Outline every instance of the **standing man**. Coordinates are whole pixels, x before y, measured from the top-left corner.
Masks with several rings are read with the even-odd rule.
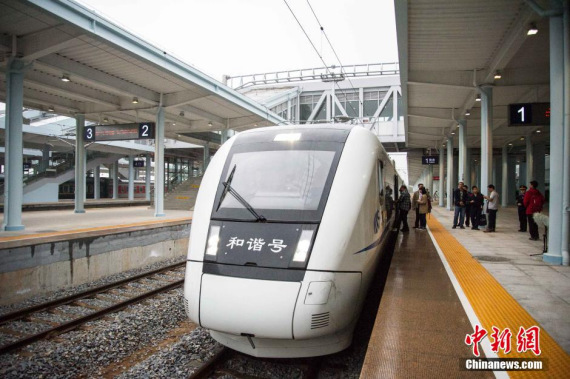
[[[518,231],[521,232],[526,232],[527,230],[527,223],[526,208],[524,205],[524,199],[527,188],[525,185],[521,185],[519,189],[519,193],[516,198],[518,211],[519,222],[520,226]]]
[[[492,183],[488,185],[489,196],[483,196],[487,201],[487,211],[488,217],[487,228],[484,232],[488,233],[489,232],[495,232],[496,222],[496,215],[498,210],[499,202],[499,194],[495,191],[495,187]]]
[[[421,183],[419,184],[418,185],[418,190],[413,193],[412,200],[412,207],[413,209],[414,207],[416,216],[414,226],[415,229],[419,228],[420,220],[419,208],[419,204],[418,202],[420,197],[420,193],[421,191],[424,187],[422,183]]]
[[[469,200],[473,193],[469,192],[469,189],[467,185],[464,185],[464,190],[466,193],[466,199],[467,199],[465,203],[465,226],[468,227],[470,226],[470,204]]]
[[[465,229],[464,225],[465,211],[465,207],[467,199],[467,193],[464,189],[464,182],[459,182],[457,188],[453,192],[453,200],[455,207],[454,217],[452,229],[456,229],[459,225],[461,229]]]
[[[528,222],[529,230],[531,236],[529,239],[534,241],[539,240],[539,235],[538,226],[533,218],[533,213],[541,213],[545,199],[543,195],[537,189],[538,185],[537,181],[534,180],[530,182],[531,187],[526,193],[524,197],[524,205],[526,208],[526,213]]]
[[[470,229],[475,230],[479,230],[478,225],[479,227],[479,221],[483,207],[484,199],[482,194],[480,194],[477,186],[473,186],[471,195],[468,198],[472,228]]]
[[[408,222],[407,217],[408,213],[411,208],[411,202],[410,195],[405,185],[400,186],[400,195],[397,202],[397,206],[399,210],[400,214],[400,219],[403,224],[402,232],[408,232],[409,230]],[[399,223],[398,226],[399,230]]]

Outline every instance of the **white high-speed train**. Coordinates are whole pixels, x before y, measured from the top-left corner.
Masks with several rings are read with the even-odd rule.
[[[185,304],[190,319],[210,331],[212,337],[222,344],[249,355],[263,357],[304,357],[330,354],[344,349],[351,344],[354,329],[391,225],[391,191],[398,188],[398,178],[390,159],[373,133],[359,126],[315,125],[262,128],[243,132],[223,144],[211,161],[201,183],[193,216],[184,290]]]

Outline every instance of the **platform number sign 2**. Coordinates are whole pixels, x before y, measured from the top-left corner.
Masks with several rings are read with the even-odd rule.
[[[139,138],[144,139],[154,138],[153,129],[153,125],[149,123],[140,123],[139,126]]]

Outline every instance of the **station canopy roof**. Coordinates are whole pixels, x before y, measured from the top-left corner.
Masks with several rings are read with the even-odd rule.
[[[282,119],[261,105],[118,26],[81,4],[68,0],[0,0],[0,71],[5,72],[7,59],[14,55],[30,63],[24,77],[24,103],[26,107],[55,112],[64,115],[85,114],[87,119],[99,123],[121,123],[155,121],[159,103],[165,107],[165,137],[199,143],[195,137],[187,137],[185,133],[209,132],[226,128],[237,130],[282,123]],[[6,83],[4,79],[0,83],[0,99],[6,99]]]
[[[532,135],[533,142],[548,141],[549,126],[529,127],[508,127],[508,105],[516,103],[549,102],[549,20],[538,15],[527,2],[520,0],[454,0],[395,0],[396,23],[404,106],[407,110],[405,120],[408,148],[439,148],[451,134],[457,147],[457,120],[464,119],[467,123],[467,147],[480,148],[480,102],[476,101],[478,93],[477,87],[487,83],[493,85],[493,148],[499,148],[512,142],[511,149],[523,149],[525,144],[521,137]],[[408,167],[410,183],[414,183],[424,168],[419,161],[410,162]],[[539,32],[534,35],[526,35],[531,24],[535,24]],[[550,5],[548,1],[533,2],[547,10]],[[494,80],[497,70],[501,75],[501,79]]]

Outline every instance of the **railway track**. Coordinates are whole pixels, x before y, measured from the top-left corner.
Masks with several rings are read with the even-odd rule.
[[[69,296],[61,298],[0,316],[0,333],[19,337],[0,346],[0,354],[8,353],[45,338],[51,338],[79,327],[87,322],[95,320],[139,302],[175,288],[182,286],[185,262],[182,262],[138,275],[112,283],[91,289]],[[80,316],[57,309],[63,306],[69,306],[81,308],[83,313],[90,312]],[[47,327],[38,332],[27,333],[22,331],[29,328],[22,327],[22,322],[32,326],[46,325]],[[69,319],[58,323],[41,316],[47,313]],[[108,307],[89,304],[91,299],[96,299],[100,302],[109,303]],[[15,323],[20,323],[17,327],[11,327]]]
[[[229,376],[237,378],[246,378],[250,379],[254,377],[250,374],[240,372],[224,368],[225,363],[233,359],[238,358],[254,361],[266,361],[276,365],[295,367],[299,368],[301,375],[300,379],[314,379],[318,378],[322,363],[323,357],[304,358],[294,359],[274,359],[254,358],[232,350],[226,347],[221,347],[211,358],[207,360],[190,375],[189,379],[203,379]]]

